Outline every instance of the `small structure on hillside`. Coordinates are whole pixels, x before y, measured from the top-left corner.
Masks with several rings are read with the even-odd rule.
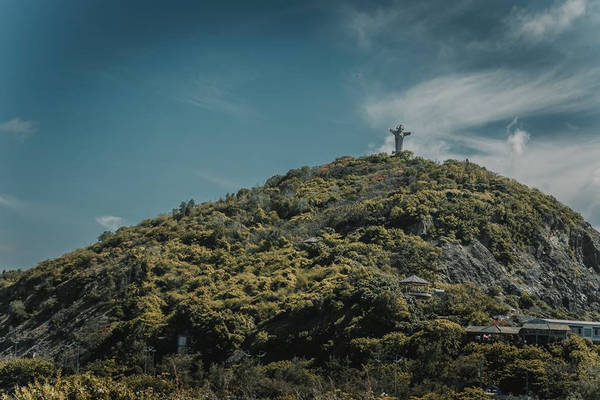
[[[568,325],[567,325],[537,321],[529,322],[524,324],[521,329],[520,334],[524,339],[525,343],[538,345],[539,344],[546,344],[558,340],[563,340],[567,338],[567,334],[572,331]]]
[[[403,292],[410,295],[417,297],[432,297],[432,284],[424,279],[421,278],[415,275],[412,275],[400,281],[399,283]]]
[[[465,328],[468,339],[479,341],[494,341],[499,339],[508,340],[513,343],[518,342],[533,345],[544,345],[556,341],[566,339],[570,333],[586,338],[595,343],[600,343],[600,321],[588,321],[566,320],[539,318],[532,318],[521,318],[523,322],[522,326],[518,327],[496,326],[469,326]]]
[[[466,329],[467,336],[477,341],[486,343],[500,340],[513,343],[521,341],[519,334],[522,327],[505,326],[491,325],[493,326],[468,326]]]
[[[527,320],[527,324],[550,324],[554,326],[562,326],[568,328],[567,331],[590,340],[596,344],[600,343],[600,321],[589,321],[567,320],[556,319],[538,318]]]
[[[411,135],[411,132],[409,132],[405,131],[403,125],[399,124],[394,128],[390,128],[389,131],[394,135],[395,139],[395,150],[394,154],[400,154],[402,151],[403,145],[403,141],[404,137]]]

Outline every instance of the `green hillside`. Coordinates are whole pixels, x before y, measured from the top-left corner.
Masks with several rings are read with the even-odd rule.
[[[26,272],[4,274],[0,282],[0,347],[6,359],[0,363],[0,385],[9,393],[15,385],[51,379],[14,397],[20,399],[56,397],[27,397],[32,391],[45,392],[53,385],[68,390],[103,390],[110,397],[72,397],[68,398],[137,398],[152,385],[154,392],[143,398],[221,398],[352,399],[375,398],[385,391],[388,396],[461,399],[484,398],[477,385],[491,383],[518,394],[528,389],[541,398],[558,399],[574,393],[584,399],[600,395],[598,347],[576,336],[548,347],[468,344],[462,327],[468,324],[513,323],[519,315],[588,318],[599,317],[600,236],[577,214],[553,198],[469,162],[447,161],[440,164],[404,153],[399,156],[375,155],[359,158],[345,157],[319,167],[305,167],[268,179],[264,186],[242,190],[214,203],[183,203],[169,214],[103,234],[94,245],[42,263]],[[445,294],[422,300],[401,293],[399,280],[414,273],[434,283]],[[185,348],[178,348],[178,337],[186,337]],[[34,354],[49,360],[28,359]],[[56,383],[57,370],[64,376]]]

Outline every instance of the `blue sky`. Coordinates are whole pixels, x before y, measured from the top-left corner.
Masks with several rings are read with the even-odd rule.
[[[301,166],[323,163],[336,157],[391,150],[393,138],[386,129],[400,121],[415,133],[406,143],[406,148],[431,159],[466,158],[552,194],[584,215],[596,227],[600,221],[600,0],[512,1],[266,2],[131,1],[101,0],[0,0],[0,268],[28,268],[40,261],[92,243],[103,231],[169,211],[183,200],[211,201],[237,189],[262,184],[267,177]]]

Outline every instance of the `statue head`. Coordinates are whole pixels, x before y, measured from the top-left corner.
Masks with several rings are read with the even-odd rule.
[[[402,133],[403,131],[403,125],[401,124],[399,124],[395,127],[397,128],[390,128],[389,131],[394,134]]]

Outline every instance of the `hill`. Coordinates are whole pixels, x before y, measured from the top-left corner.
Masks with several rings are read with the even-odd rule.
[[[294,361],[294,368],[308,368],[317,381],[322,374],[332,377],[331,360],[346,360],[338,370],[359,376],[373,360],[392,362],[395,356],[421,363],[404,369],[406,393],[422,394],[428,391],[460,390],[474,383],[463,377],[440,377],[439,372],[457,368],[449,364],[460,354],[474,357],[494,349],[467,349],[460,326],[501,321],[507,324],[521,315],[584,318],[600,318],[600,235],[576,213],[553,198],[469,162],[449,161],[440,164],[404,153],[399,156],[375,155],[360,158],[344,157],[318,167],[305,167],[268,179],[264,186],[242,190],[214,203],[183,203],[171,213],[102,235],[96,243],[20,273],[5,273],[0,281],[0,350],[6,356],[42,355],[67,371],[83,368],[100,375],[124,376],[185,362],[190,385],[213,368],[238,365],[246,358],[261,364],[271,380],[279,370],[287,370],[286,383],[299,379],[283,363]],[[399,280],[413,273],[428,279],[446,294],[424,301],[400,293]],[[574,338],[563,352],[580,351],[593,358],[593,346]],[[566,355],[526,353],[528,357],[564,362]],[[563,391],[583,377],[577,375],[572,382],[565,378]],[[498,374],[510,367],[497,365]]]

